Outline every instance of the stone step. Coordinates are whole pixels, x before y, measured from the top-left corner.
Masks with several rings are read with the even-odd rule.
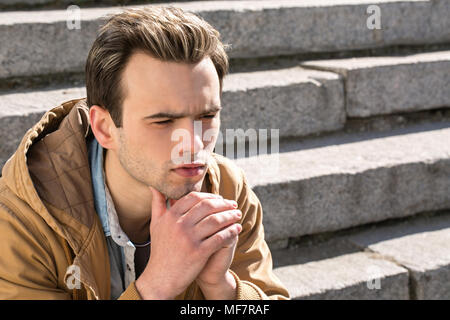
[[[27,9],[40,9],[44,8],[55,9],[65,9],[71,5],[76,5],[82,7],[102,7],[116,5],[122,5],[126,4],[130,5],[135,4],[142,4],[156,2],[153,0],[87,0],[2,0],[0,3],[0,9],[5,8],[9,10],[18,8],[22,10]],[[174,1],[158,1],[161,3],[185,2],[190,0],[176,0]],[[241,1],[239,0],[226,0],[229,1]],[[208,1],[206,0],[196,0],[199,1]],[[260,1],[258,0],[251,0],[254,1]]]
[[[446,0],[342,0],[270,1],[207,1],[175,3],[175,5],[197,13],[220,31],[224,42],[233,45],[228,55],[232,58],[248,58],[306,53],[344,51],[402,45],[422,45],[444,43],[450,41],[450,2]],[[78,13],[71,13],[64,10],[17,11],[0,13],[0,78],[27,77],[31,76],[83,71],[86,57],[99,27],[104,21],[105,15],[120,12],[124,7],[110,7],[106,8],[84,8],[80,10],[80,24],[73,23]],[[381,29],[372,29],[370,23],[379,12]]]
[[[446,300],[450,299],[450,224],[450,212],[433,216],[425,216],[369,226],[344,235],[340,235],[319,243],[305,242],[290,249],[280,250],[272,250],[274,265],[274,272],[287,287],[293,299],[411,299],[430,300],[439,299]]]
[[[450,126],[450,122],[442,122],[415,126],[383,133],[368,133],[357,135],[345,135],[327,138],[320,138],[315,141],[294,141],[289,145],[279,149],[280,153],[261,155],[233,160],[245,172],[249,183],[260,200],[264,209],[264,221],[267,241],[279,247],[285,246],[287,239],[296,237],[340,230],[355,226],[396,218],[411,216],[418,213],[450,208]]]
[[[300,67],[267,71],[231,74],[225,78],[222,100],[223,109],[221,114],[223,137],[226,138],[226,129],[237,129],[241,128],[246,131],[250,128],[257,130],[278,128],[280,137],[291,136],[302,136],[320,132],[334,131],[343,128],[345,120],[343,83],[340,76],[333,73],[304,69]],[[0,147],[0,167],[11,156],[26,131],[48,110],[67,100],[85,97],[86,93],[84,87],[73,87],[69,88],[53,88],[45,90],[9,93],[0,95],[0,139],[2,143]],[[302,116],[293,117],[293,114]]]
[[[408,269],[410,275],[410,279],[413,298],[418,299],[441,299],[450,300],[450,214],[433,217],[425,217],[395,225],[387,226],[373,232],[368,230],[359,233],[349,237],[349,241],[367,249]]]
[[[388,260],[382,259],[375,254],[361,250],[358,246],[343,240],[334,240],[325,243],[300,246],[296,248],[281,250],[271,250],[274,266],[274,272],[289,291],[291,299],[302,300],[388,300],[392,299],[399,300],[409,300],[408,275],[408,270]]]
[[[450,50],[397,57],[374,57],[343,59],[312,61],[302,63],[302,65],[316,69],[340,73],[345,79],[346,100],[346,109],[348,117],[361,117],[431,109],[445,106],[450,107]]]
[[[71,5],[84,6],[89,5],[104,6],[104,3],[108,3],[110,5],[122,5],[123,3],[138,2],[144,2],[146,1],[124,0],[108,0],[104,1],[92,0],[2,0],[0,3],[0,8],[13,9],[18,8],[23,10],[24,9],[47,8],[51,9],[55,8],[64,9]]]
[[[272,70],[235,73],[229,74],[224,81],[222,121],[222,136],[228,144],[233,137],[252,139],[257,136],[260,129],[278,129],[280,138],[310,136],[343,129],[348,118],[363,117],[431,109],[450,106],[450,51],[443,51],[400,57],[379,57],[305,62],[304,67],[294,67]],[[86,96],[85,89],[81,86],[65,88],[54,88],[17,92],[0,92],[0,141],[6,141],[0,148],[0,166],[13,153],[23,135],[42,115],[46,111],[64,101]],[[331,71],[314,70],[308,68],[326,69]],[[228,137],[226,129],[233,129]]]
[[[287,144],[280,144],[280,154],[235,160],[246,170],[249,181],[262,201],[266,213],[265,224],[268,228],[267,239],[271,242],[284,241],[290,237],[336,230],[380,220],[450,207],[450,195],[444,191],[449,189],[449,129],[450,123],[441,122],[384,133],[365,133],[324,137],[313,140],[295,140]],[[84,88],[75,88],[12,94],[0,96],[0,153],[3,164],[12,153],[25,132],[40,118],[43,112],[63,101],[84,96]],[[288,70],[285,77],[272,75],[273,83],[279,82],[280,90],[284,90],[283,85],[290,83],[288,74],[297,75],[291,78],[303,79],[296,73],[305,71],[299,68]],[[321,88],[327,88],[326,81],[336,82],[337,77],[329,79],[329,74],[317,72],[314,81],[325,81]],[[263,75],[259,80],[249,76],[247,86],[266,85]],[[225,84],[230,93],[233,89],[233,78],[229,77]],[[296,120],[287,118],[279,121],[289,124]],[[239,86],[246,86],[244,77]],[[298,90],[303,95],[306,90]],[[267,162],[261,162],[265,157]]]
[[[36,6],[47,5],[55,1],[51,0],[2,0],[2,2],[0,4],[2,7],[17,6]]]

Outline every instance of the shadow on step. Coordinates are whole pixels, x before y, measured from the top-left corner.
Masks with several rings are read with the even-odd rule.
[[[306,236],[296,240],[291,240],[292,246],[287,249],[280,249],[272,250],[273,263],[275,268],[291,265],[305,264],[311,262],[329,259],[344,255],[363,251],[370,246],[377,243],[409,236],[409,235],[422,234],[446,229],[450,229],[450,211],[446,210],[441,211],[422,213],[411,217],[392,219],[376,223],[356,227],[322,235],[318,235]]]
[[[301,139],[299,138],[290,138],[280,141],[279,153],[280,153],[311,149],[335,145],[340,145],[376,139],[394,136],[405,135],[415,133],[430,131],[448,128],[450,127],[450,121],[444,121],[442,122],[436,122],[416,124],[401,128],[385,131],[378,131],[360,132],[356,134],[352,132],[347,133],[339,132],[320,137],[309,137]]]

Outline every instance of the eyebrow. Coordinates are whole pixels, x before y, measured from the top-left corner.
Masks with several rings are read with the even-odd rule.
[[[189,114],[187,113],[176,113],[164,112],[160,112],[155,114],[147,116],[143,118],[144,120],[149,119],[161,119],[159,118],[178,119],[183,118],[189,116]],[[197,115],[199,115],[200,116],[211,113],[220,111],[223,108],[220,106],[214,105],[204,111]]]

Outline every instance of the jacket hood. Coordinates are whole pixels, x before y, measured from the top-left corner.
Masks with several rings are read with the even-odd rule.
[[[27,131],[20,143],[16,151],[3,167],[2,174],[6,185],[16,196],[25,202],[46,221],[48,225],[69,242],[74,251],[78,252],[93,223],[93,214],[95,213],[87,153],[86,138],[91,132],[89,124],[89,113],[84,99],[78,99],[69,101],[45,113],[39,122]]]

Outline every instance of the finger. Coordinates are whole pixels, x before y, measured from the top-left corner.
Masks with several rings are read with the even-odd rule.
[[[158,219],[165,213],[166,209],[166,203],[165,196],[160,192],[154,188],[153,187],[149,187],[152,193],[152,221]]]
[[[237,202],[232,200],[224,199],[203,199],[191,208],[186,214],[187,219],[194,225],[197,224],[208,216],[212,214],[228,210],[237,209]]]
[[[169,199],[170,207],[174,207],[172,206],[179,200],[173,199]]]
[[[200,246],[205,250],[209,252],[214,252],[224,247],[230,246],[236,239],[235,239],[239,234],[242,230],[242,226],[240,224],[236,223],[214,234],[208,238],[203,241]]]
[[[186,195],[178,200],[176,202],[173,206],[173,208],[171,205],[171,211],[176,214],[181,215],[185,214],[188,211],[196,204],[202,200],[205,199],[223,199],[220,195],[212,194],[213,193],[195,192],[190,192],[190,193]]]
[[[195,234],[200,238],[198,239],[204,240],[209,237],[223,229],[235,223],[240,221],[242,215],[241,211],[236,209],[237,210],[231,210],[223,211],[213,214],[209,215],[199,222],[195,227]]]

